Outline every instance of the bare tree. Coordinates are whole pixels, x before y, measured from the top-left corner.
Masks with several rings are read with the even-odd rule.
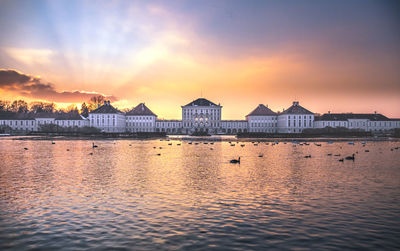
[[[28,105],[26,101],[22,100],[16,100],[11,103],[9,110],[16,113],[23,113],[28,111]]]
[[[89,111],[93,111],[93,110],[97,109],[98,106],[103,104],[106,99],[104,96],[100,95],[96,96],[93,96],[88,102],[88,107]]]
[[[89,110],[85,102],[83,102],[81,106],[81,108],[80,112],[82,116],[87,117],[89,116]]]

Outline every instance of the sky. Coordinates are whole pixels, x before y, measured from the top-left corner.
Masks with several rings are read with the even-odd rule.
[[[54,102],[60,107],[82,103],[94,95],[106,95],[117,108],[129,108],[143,102],[161,118],[181,118],[181,106],[199,97],[204,97],[223,106],[222,115],[223,119],[242,119],[259,104],[265,104],[276,112],[287,109],[295,99],[304,107],[316,113],[337,112],[382,113],[390,117],[400,118],[400,1],[341,0],[299,1],[295,0],[269,1],[238,1],[232,0],[206,1],[109,1],[34,0],[28,1],[0,0],[0,99],[12,100],[20,98],[30,101],[36,100]]]

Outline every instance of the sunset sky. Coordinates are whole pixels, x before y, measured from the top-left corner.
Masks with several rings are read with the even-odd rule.
[[[337,0],[307,1],[135,1],[33,1],[0,0],[0,99],[17,99],[51,101],[63,106],[88,100],[92,94],[107,95],[118,108],[132,107],[143,101],[161,118],[181,118],[181,106],[201,96],[223,105],[223,119],[242,119],[260,103],[267,104],[273,111],[279,111],[290,106],[293,100],[297,100],[306,108],[316,113],[333,112],[379,112],[391,117],[400,117],[400,1]]]

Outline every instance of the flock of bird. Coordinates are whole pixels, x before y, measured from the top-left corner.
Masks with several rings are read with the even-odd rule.
[[[356,157],[357,151],[351,155],[338,159],[339,162],[343,162],[346,160],[350,160],[355,161]],[[293,147],[302,146],[308,146],[311,144],[307,142],[300,143],[296,141],[292,141]],[[202,143],[206,145],[211,144],[209,145],[214,145],[214,142],[193,142],[191,141],[187,143],[191,145],[198,145]],[[228,163],[236,164],[240,164],[242,158],[238,157],[237,159],[231,159]],[[279,140],[274,142],[265,142],[264,141],[265,145],[269,145],[273,146],[279,144]],[[336,154],[328,153],[327,156],[331,156],[340,157],[342,154]],[[239,141],[233,142],[229,141],[230,146],[234,146],[239,143]],[[252,141],[253,146],[257,146],[262,142],[258,141],[259,142]],[[98,148],[98,144],[97,146],[93,141],[92,144],[92,149]],[[312,158],[312,154],[304,155],[304,158]],[[392,151],[400,149],[400,147],[394,147],[390,149]],[[315,146],[320,147],[323,145],[320,143],[314,143]],[[245,143],[241,142],[240,146],[245,148]],[[366,142],[362,142],[362,147],[366,147]],[[262,158],[264,156],[261,152],[258,157]],[[328,141],[327,144],[333,144],[333,141]],[[348,142],[349,145],[354,145],[354,142]],[[161,156],[161,153],[157,153],[156,156]],[[52,140],[51,144],[53,145],[56,143]],[[181,146],[181,143],[177,143],[177,146]],[[28,148],[24,146],[24,150],[28,150]],[[367,148],[364,152],[370,152]],[[172,146],[172,143],[168,143],[169,146]],[[157,149],[164,149],[161,146]],[[283,142],[283,144],[287,144],[289,142]],[[155,149],[158,147],[154,146],[153,148]],[[342,149],[341,145],[338,149]],[[212,146],[209,150],[213,150]],[[93,155],[92,151],[89,155]],[[159,141],[164,141],[163,138]],[[170,141],[168,138],[166,141]],[[133,146],[130,143],[129,146]],[[67,151],[71,151],[68,148]]]

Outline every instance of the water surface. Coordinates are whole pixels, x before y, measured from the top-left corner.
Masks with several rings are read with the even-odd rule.
[[[92,149],[92,140],[58,140],[53,144],[47,140],[13,140],[9,138],[1,138],[0,146],[0,249],[22,250],[27,249],[108,249],[112,248],[144,250],[167,249],[203,250],[224,249],[236,250],[287,249],[341,249],[346,248],[375,249],[400,249],[400,148],[400,141],[368,142],[364,148],[359,141],[354,146],[343,142],[304,145],[260,143],[256,146],[250,142],[240,142],[233,147],[227,142],[189,144],[189,141],[173,140],[169,141],[149,140],[96,140],[97,148]],[[338,162],[339,159],[357,152],[355,161]],[[241,156],[240,166],[228,161]]]

